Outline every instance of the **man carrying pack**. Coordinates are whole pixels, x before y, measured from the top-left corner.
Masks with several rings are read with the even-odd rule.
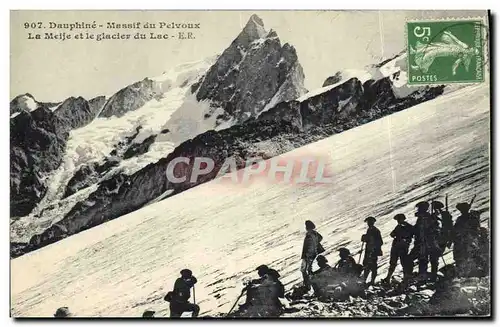
[[[403,271],[404,277],[408,277],[413,269],[413,265],[411,261],[410,263],[408,257],[408,252],[410,244],[412,240],[413,234],[413,226],[405,221],[406,219],[405,214],[396,214],[393,219],[397,221],[397,225],[394,229],[390,234],[393,239],[390,256],[390,263],[387,275],[383,282],[389,283],[392,276],[394,272],[399,259],[404,270]]]
[[[279,279],[282,276],[274,269],[269,268],[267,265],[261,265],[257,268],[257,272],[260,278],[252,280],[246,285],[242,291],[241,296],[246,292],[246,300],[244,304],[240,306],[237,312],[235,312],[233,316],[242,317],[278,317],[282,309],[282,305],[279,298],[284,298],[285,292],[284,286]]]
[[[376,219],[373,217],[369,217],[364,220],[368,226],[367,232],[362,236],[361,241],[366,243],[366,247],[365,254],[363,262],[364,272],[364,282],[367,278],[371,271],[371,280],[370,284],[374,284],[377,274],[378,260],[378,256],[382,255],[381,247],[383,242],[379,229],[374,226]]]
[[[415,234],[415,249],[418,253],[419,269],[419,274],[421,279],[427,279],[427,268],[430,260],[431,266],[431,280],[436,280],[439,261],[442,251],[440,248],[438,243],[440,234],[439,223],[429,212],[429,203],[425,201],[422,201],[416,204],[417,212],[415,213],[417,220],[414,228]]]
[[[197,279],[192,275],[192,271],[188,269],[184,269],[180,271],[181,277],[175,281],[174,288],[171,295],[170,302],[170,317],[181,317],[183,312],[192,312],[192,317],[197,317],[200,310],[200,308],[198,305],[188,302],[191,295],[190,289],[197,283]]]
[[[440,238],[438,243],[443,252],[445,248],[451,245],[453,228],[453,222],[452,217],[448,210],[448,208],[444,209],[445,207],[443,203],[439,201],[433,201],[432,204],[433,214],[437,220],[441,222],[441,233]]]
[[[322,255],[318,255],[316,259],[319,269],[313,272],[313,274],[317,274],[329,269],[331,269],[331,267],[328,263],[328,260]]]
[[[316,226],[311,220],[305,221],[306,235],[304,239],[303,248],[301,257],[302,261],[301,266],[301,270],[303,277],[304,283],[304,287],[309,291],[311,287],[310,280],[310,276],[312,273],[312,265],[316,256],[325,251],[321,244],[323,237],[315,230]]]
[[[465,245],[464,240],[469,232],[470,226],[470,212],[469,214],[470,207],[468,203],[463,202],[456,205],[456,209],[462,214],[457,218],[453,228],[452,238],[453,244],[453,256],[457,270],[462,270],[462,266],[463,267],[468,255],[467,249]]]
[[[349,249],[343,247],[338,250],[340,259],[335,266],[335,269],[341,274],[349,278],[352,277],[359,277],[361,272],[358,268],[358,265],[355,260],[351,255]]]

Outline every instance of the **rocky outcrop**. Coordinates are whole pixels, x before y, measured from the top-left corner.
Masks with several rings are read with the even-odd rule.
[[[90,106],[89,102],[82,97],[70,97],[63,102],[54,112],[58,116],[66,123],[69,129],[74,129],[82,127],[90,123],[96,116],[97,112],[95,110],[99,108],[95,106]]]
[[[88,124],[95,118],[103,103],[105,97],[98,97],[89,102],[81,97],[72,97],[65,100],[62,104],[52,103],[42,103],[37,101],[29,94],[24,94],[13,99],[10,105],[11,113],[18,113],[10,119],[11,143],[11,216],[21,216],[29,214],[46,193],[47,188],[44,178],[47,174],[59,167],[62,162],[69,134],[72,129],[83,127]]]
[[[143,80],[130,85],[122,89],[109,98],[99,115],[99,117],[108,117],[115,116],[120,117],[128,112],[136,110],[141,107],[147,102],[153,99],[159,99],[163,93],[157,83],[151,79],[145,78]]]
[[[490,282],[489,277],[473,279],[456,279],[450,282],[454,287],[444,290],[437,290],[431,285],[412,286],[405,290],[394,285],[386,286],[378,285],[370,286],[357,296],[350,296],[344,299],[331,302],[323,302],[313,298],[306,298],[291,301],[290,305],[280,317],[287,318],[329,318],[350,317],[357,318],[380,317],[438,317],[461,316],[484,317],[491,315]]]
[[[92,99],[87,102],[89,102],[90,110],[94,115],[94,117],[98,116],[98,115],[101,111],[106,103],[106,99],[107,100],[105,96],[97,96],[99,97],[92,98]]]
[[[323,84],[322,87],[326,87],[327,86],[336,84],[342,80],[342,74],[341,72],[337,72],[336,74],[327,78]]]
[[[28,214],[45,194],[47,188],[43,181],[44,175],[57,168],[62,160],[67,139],[69,135],[66,123],[57,115],[43,106],[31,112],[24,111],[10,120],[10,142],[11,146],[10,157],[11,167],[10,165],[11,216],[20,216]]]
[[[130,145],[123,155],[123,159],[128,159],[148,152],[149,148],[154,142],[156,139],[157,135],[151,135],[145,139],[140,143],[134,143],[130,144]]]
[[[292,45],[286,44],[282,45],[275,31],[266,32],[262,21],[258,16],[253,15],[242,31],[226,50],[221,55],[201,80],[192,87],[198,101],[209,100],[213,109],[222,108],[225,112],[219,115],[219,122],[233,119],[239,124],[280,102],[294,99],[306,92],[303,86],[304,75],[295,50]],[[205,114],[205,119],[209,118],[213,112]]]
[[[15,97],[10,103],[10,116],[17,112],[30,112],[35,110],[41,107],[50,108],[56,107],[59,103],[45,102],[38,102],[31,94],[27,93]]]

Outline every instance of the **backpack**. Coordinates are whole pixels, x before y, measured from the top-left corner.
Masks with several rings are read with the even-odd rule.
[[[356,263],[354,267],[355,272],[357,276],[360,276],[363,271],[363,266],[360,264]]]
[[[325,250],[321,243],[318,242],[317,249],[317,254],[321,254],[321,253],[325,252]]]
[[[173,300],[174,293],[171,291],[170,291],[165,295],[164,299],[165,301],[170,302]]]

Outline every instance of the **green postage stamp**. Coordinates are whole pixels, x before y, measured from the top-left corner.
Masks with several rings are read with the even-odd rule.
[[[485,65],[484,58],[484,37],[486,30],[482,19],[464,19],[462,20],[447,20],[415,21],[407,22],[408,72],[408,83],[411,85],[445,83],[472,83],[483,82]]]

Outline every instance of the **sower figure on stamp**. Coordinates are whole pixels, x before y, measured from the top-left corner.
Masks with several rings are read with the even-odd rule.
[[[371,271],[371,284],[374,284],[377,274],[378,256],[382,255],[381,247],[383,242],[379,229],[374,226],[376,219],[373,217],[369,217],[364,220],[368,226],[367,232],[362,236],[361,241],[366,243],[366,247],[365,254],[363,262],[364,271],[364,275],[363,275],[365,282]]]
[[[396,214],[393,219],[397,221],[397,225],[394,229],[390,234],[393,239],[390,256],[390,264],[387,276],[384,280],[384,282],[389,283],[397,265],[398,260],[400,260],[403,270],[404,277],[408,278],[411,273],[413,269],[413,264],[408,258],[408,253],[409,247],[413,237],[413,226],[405,221],[406,219],[405,214]]]
[[[197,305],[189,302],[191,295],[190,289],[197,283],[197,279],[192,275],[192,271],[188,269],[184,269],[180,271],[181,277],[176,280],[173,291],[172,298],[170,302],[170,317],[181,317],[183,312],[192,312],[192,317],[197,317],[197,316],[201,308]]]
[[[415,214],[417,218],[414,230],[415,232],[415,244],[414,249],[418,252],[419,274],[422,279],[427,279],[427,268],[430,260],[431,266],[431,279],[434,280],[437,276],[439,258],[442,252],[438,244],[440,235],[439,223],[429,212],[429,203],[425,201],[422,201],[416,204],[417,211]]]
[[[301,271],[303,276],[304,284],[305,288],[309,291],[311,287],[309,278],[312,273],[312,265],[316,256],[325,251],[321,244],[323,237],[315,230],[316,226],[312,221],[308,220],[305,222],[306,234],[303,245],[302,256]]]

